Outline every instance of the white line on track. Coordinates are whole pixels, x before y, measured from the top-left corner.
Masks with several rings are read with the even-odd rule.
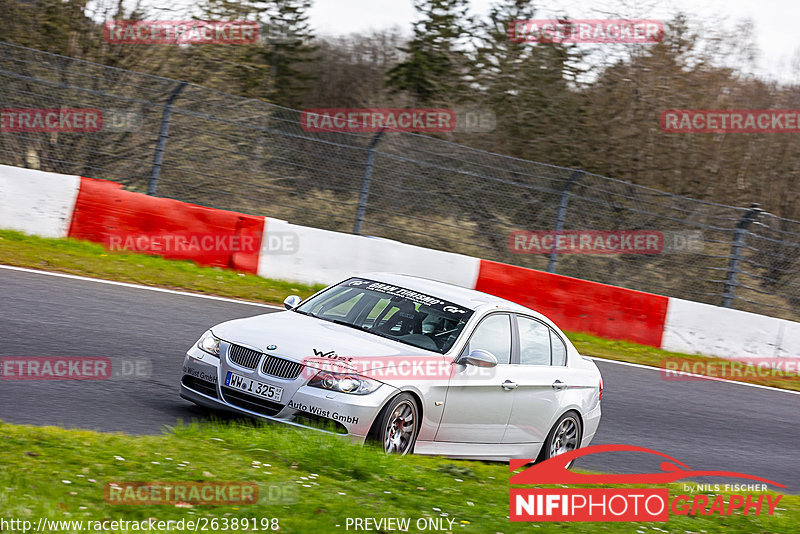
[[[284,310],[282,306],[271,305],[267,304],[235,299],[176,290],[155,287],[136,284],[81,276],[63,273],[46,271],[5,265],[0,265],[0,269],[4,269],[32,273],[41,275],[58,277],[99,283],[137,289],[178,295],[182,295],[213,300],[261,307],[279,310]]]
[[[130,288],[171,294],[188,296],[231,303],[249,305],[279,310],[285,309],[279,306],[221,297],[168,289],[135,284],[54,272],[4,265],[0,265],[0,269],[12,270],[50,276],[93,282]],[[683,372],[679,372],[680,375],[715,381],[785,393],[800,395],[800,391],[795,391],[755,384]],[[662,368],[595,357],[591,359],[597,361],[661,372]]]
[[[684,376],[703,379],[706,380],[715,381],[738,385],[798,395],[800,395],[800,391],[796,391],[750,383],[715,377],[690,373],[682,371],[672,371],[672,373]],[[651,366],[596,357],[589,357],[593,360],[605,363],[610,363],[649,370],[661,372],[662,368]]]

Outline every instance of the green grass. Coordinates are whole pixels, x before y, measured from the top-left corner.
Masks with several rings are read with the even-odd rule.
[[[540,531],[603,532],[716,532],[723,528],[730,532],[794,532],[800,522],[800,496],[784,496],[775,516],[688,517],[675,515],[667,524],[515,524],[508,522],[508,465],[421,457],[389,457],[370,447],[355,446],[344,438],[277,425],[258,425],[236,421],[179,426],[159,436],[132,436],[55,428],[0,424],[0,518],[97,521],[104,519],[142,520],[152,517],[162,520],[209,518],[279,518],[281,532],[344,532],[346,517],[455,518],[453,532],[500,533]],[[0,230],[0,263],[271,303],[279,302],[290,293],[306,296],[319,288],[270,280],[244,274],[148,256],[108,252],[98,245],[70,240],[43,239]],[[257,505],[223,506],[129,506],[108,504],[102,494],[106,483],[123,481],[241,481],[258,483],[261,497]],[[584,354],[654,365],[669,356],[686,357],[656,349],[579,334],[569,335]],[[682,486],[674,485],[670,494],[677,494]]]
[[[46,270],[160,287],[255,301],[273,303],[281,302],[289,293],[306,297],[325,286],[319,285],[315,286],[265,279],[257,276],[219,268],[200,267],[195,262],[168,260],[155,256],[107,251],[102,245],[70,239],[49,239],[32,236],[12,231],[0,230],[0,264]]]
[[[774,516],[672,516],[668,523],[511,524],[508,520],[509,474],[507,464],[449,460],[444,458],[386,456],[375,448],[355,445],[345,438],[272,424],[261,425],[235,422],[213,422],[177,427],[160,436],[132,436],[0,423],[0,517],[36,520],[42,516],[52,520],[146,519],[247,518],[279,518],[281,532],[343,532],[347,517],[369,517],[448,518],[456,520],[452,532],[501,533],[538,531],[603,532],[658,532],[654,527],[673,532],[761,532],[795,532],[800,520],[800,497],[784,495]],[[258,504],[237,506],[111,505],[104,500],[103,489],[108,482],[137,481],[202,481],[252,481],[260,487]],[[683,493],[681,483],[670,486],[670,497]]]
[[[311,286],[261,278],[253,275],[217,268],[201,267],[192,262],[168,260],[156,256],[111,252],[97,244],[69,239],[49,239],[26,235],[18,232],[0,230],[0,264],[5,264],[127,282],[268,303],[280,303],[289,293],[305,297],[322,288],[322,285]],[[660,367],[664,359],[671,358],[710,363],[727,361],[722,359],[676,353],[634,343],[604,339],[584,333],[566,333],[583,355]],[[741,381],[800,391],[800,381],[796,376],[778,374],[767,377],[741,377]]]

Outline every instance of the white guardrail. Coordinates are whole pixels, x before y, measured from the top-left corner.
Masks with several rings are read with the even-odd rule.
[[[386,239],[352,235],[296,225],[278,219],[266,218],[257,271],[261,277],[306,283],[332,283],[358,272],[387,271],[433,278],[465,287],[475,288],[480,275],[482,259],[424,248]],[[800,323],[756,314],[673,298],[669,298],[661,339],[661,348],[677,352],[702,354],[732,359],[741,358],[800,357]],[[81,183],[80,177],[0,165],[0,228],[15,230],[38,236],[60,238],[67,237]],[[547,291],[545,287],[522,287],[520,291]],[[614,303],[598,302],[598,313]]]

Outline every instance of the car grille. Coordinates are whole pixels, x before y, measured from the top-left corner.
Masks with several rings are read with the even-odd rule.
[[[225,400],[232,405],[254,412],[264,415],[271,416],[277,414],[283,407],[283,405],[246,394],[224,386],[221,388]]]
[[[195,391],[214,398],[218,398],[216,386],[215,384],[189,375],[184,375],[182,378],[182,384],[186,387]]]
[[[268,355],[261,367],[262,373],[280,378],[293,379],[297,377],[301,372],[303,368],[303,364],[271,355]]]
[[[229,360],[235,364],[248,369],[255,369],[257,366],[260,359],[263,353],[234,344],[231,344],[229,351]]]

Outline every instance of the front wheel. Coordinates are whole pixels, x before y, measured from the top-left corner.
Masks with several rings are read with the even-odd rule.
[[[376,438],[387,454],[405,455],[413,451],[419,427],[419,411],[413,396],[407,393],[402,393],[392,399],[380,413],[376,427]]]
[[[574,412],[567,412],[559,418],[549,433],[543,445],[542,450],[539,456],[539,461],[543,461],[572,450],[579,448],[582,438],[582,428],[579,416]],[[568,467],[572,467],[572,461]]]

